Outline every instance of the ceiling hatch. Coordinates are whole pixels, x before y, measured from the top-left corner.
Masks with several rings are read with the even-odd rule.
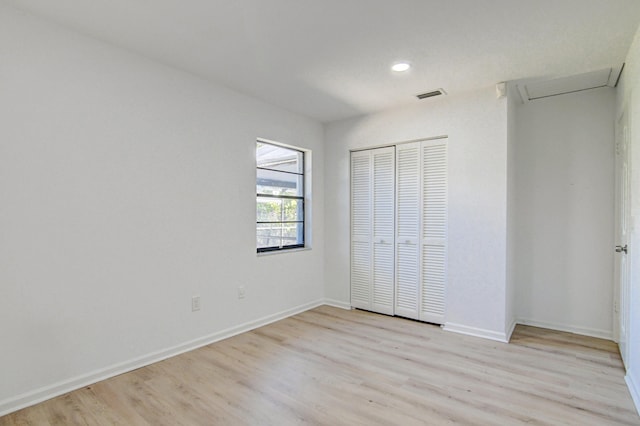
[[[576,75],[558,78],[531,81],[518,84],[518,88],[524,102],[528,101],[587,90],[603,87],[615,87],[623,66],[619,66]]]

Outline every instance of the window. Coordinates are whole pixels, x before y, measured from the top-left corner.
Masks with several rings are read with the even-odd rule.
[[[304,198],[304,152],[258,140],[256,148],[256,161],[257,169],[256,190],[257,194],[256,211],[257,220],[256,224],[257,252],[263,252],[305,247]]]

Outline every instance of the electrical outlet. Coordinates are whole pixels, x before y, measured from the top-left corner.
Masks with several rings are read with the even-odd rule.
[[[199,311],[201,308],[200,296],[193,296],[192,299],[192,312]]]
[[[240,299],[244,299],[245,297],[245,287],[243,286],[239,286],[238,289],[238,298]]]

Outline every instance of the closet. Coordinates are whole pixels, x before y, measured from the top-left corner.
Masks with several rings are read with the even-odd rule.
[[[352,307],[440,324],[444,323],[446,287],[447,207],[447,138],[400,144],[395,146],[352,152],[351,157],[351,303]]]

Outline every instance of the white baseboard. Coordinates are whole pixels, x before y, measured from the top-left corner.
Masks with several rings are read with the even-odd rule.
[[[33,390],[11,398],[0,401],[0,417],[18,410],[95,383],[157,362],[239,334],[252,330],[325,304],[325,300],[318,300],[289,309],[232,327],[215,333],[133,359],[50,385]]]
[[[329,299],[325,298],[324,300],[324,304],[330,306],[347,310],[351,310],[352,308],[350,302],[345,302],[333,299]]]
[[[582,335],[599,338],[610,340],[613,340],[613,332],[610,330],[605,330],[595,329],[564,324],[560,324],[524,318],[518,318],[516,323],[521,324],[561,331]]]
[[[448,331],[468,335],[483,338],[501,342],[505,343],[509,342],[506,333],[466,326],[461,324],[457,324],[449,322],[446,322],[443,328],[446,331]]]
[[[515,318],[512,321],[512,322],[507,330],[506,337],[506,341],[509,342],[517,324],[517,322]]]
[[[625,377],[626,382],[634,403],[639,415],[640,415],[640,378],[637,377],[637,374],[634,374],[635,370],[630,369],[627,373]]]

